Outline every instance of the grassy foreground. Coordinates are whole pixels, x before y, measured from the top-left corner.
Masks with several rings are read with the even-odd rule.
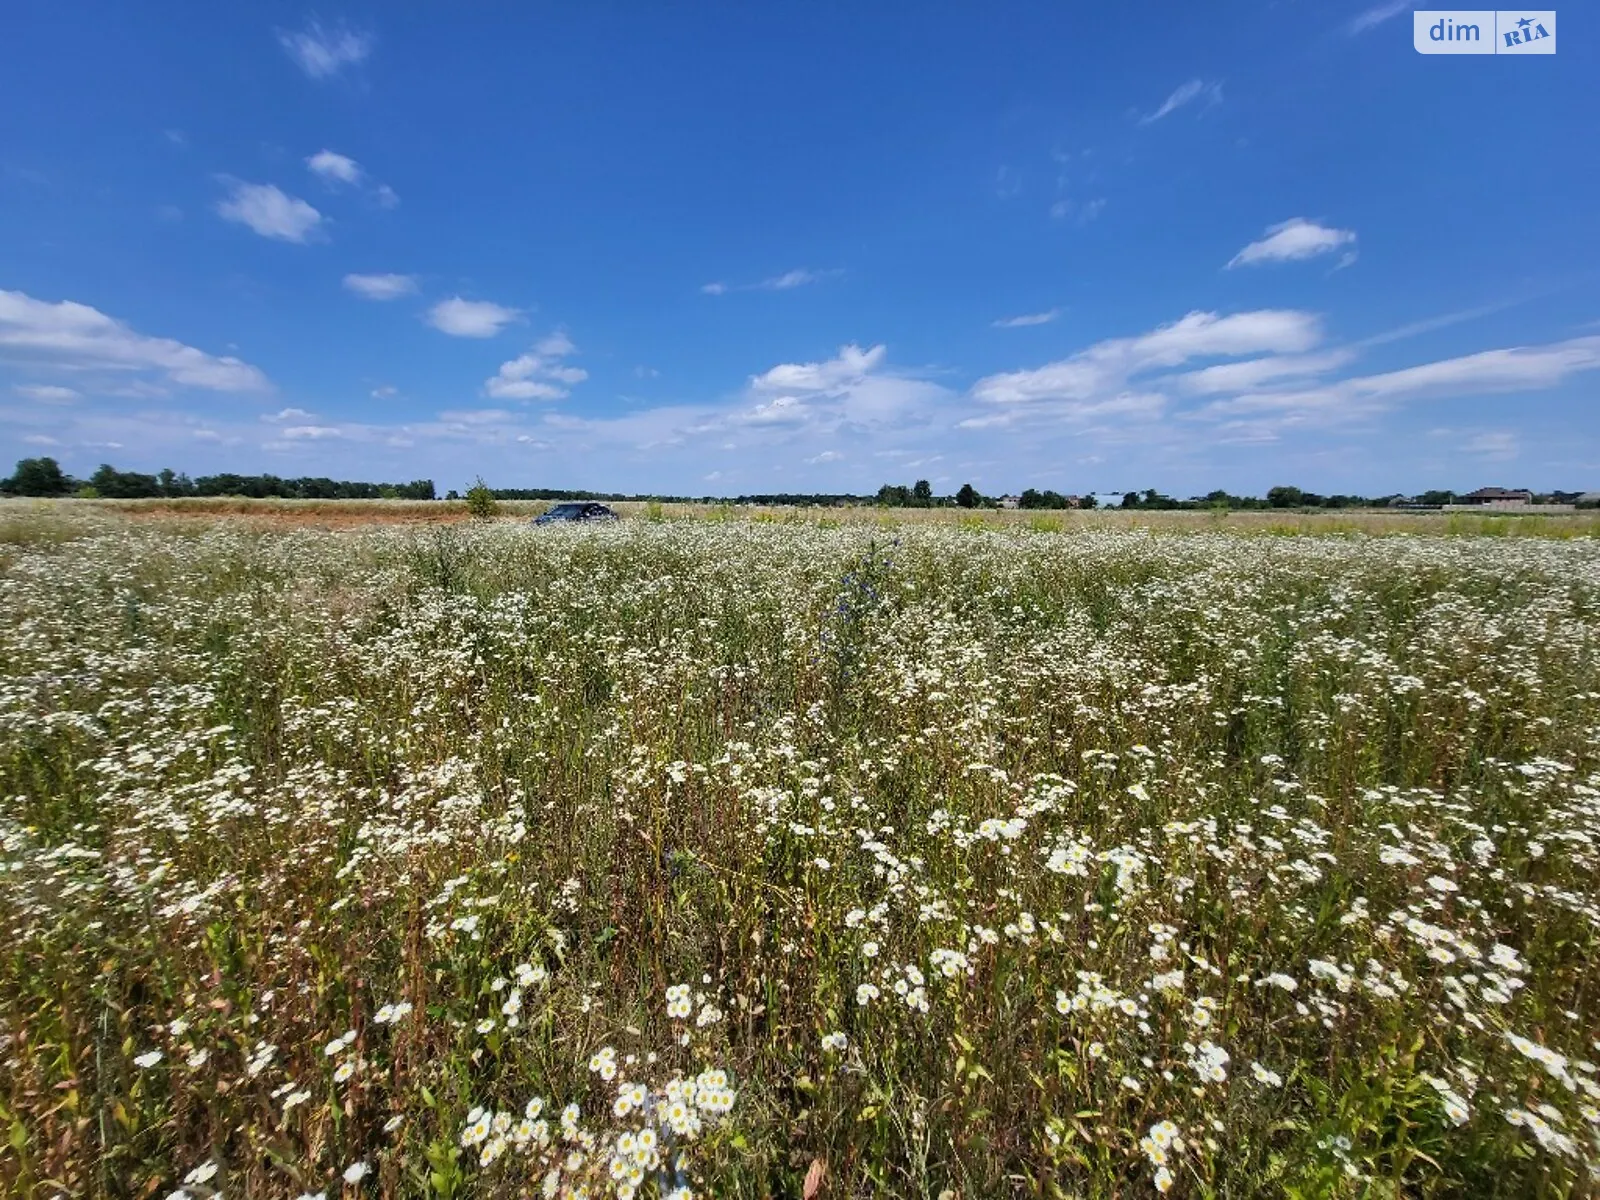
[[[1222,533],[630,521],[611,529],[395,528],[334,532],[145,522],[89,511],[12,519],[0,546],[0,1193],[22,1196],[1118,1196],[1564,1196],[1600,1187],[1600,542],[1479,537],[1240,537]]]

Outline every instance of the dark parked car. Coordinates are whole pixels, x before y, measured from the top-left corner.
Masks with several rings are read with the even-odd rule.
[[[608,522],[620,520],[618,514],[605,505],[594,502],[572,502],[558,504],[534,519],[533,524],[538,525],[566,522]]]

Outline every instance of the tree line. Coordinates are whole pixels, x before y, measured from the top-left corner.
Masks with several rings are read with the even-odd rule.
[[[1265,498],[1231,494],[1217,489],[1202,497],[1183,499],[1168,496],[1155,489],[1125,492],[1109,507],[1142,510],[1169,510],[1217,508],[1252,509],[1312,507],[1362,507],[1380,505],[1389,501],[1348,495],[1323,496],[1292,487],[1270,488]],[[996,507],[1004,500],[984,495],[967,483],[951,496],[935,496],[928,480],[918,480],[913,485],[884,484],[872,499],[877,504],[892,507],[921,508],[952,506],[967,508]],[[1015,497],[1015,507],[1030,510],[1091,509],[1104,506],[1095,494],[1067,495],[1048,489],[1027,488]]]
[[[103,463],[86,481],[68,475],[52,457],[21,459],[11,477],[0,480],[0,493],[23,496],[125,499],[233,496],[263,498],[343,500],[348,499],[396,499],[431,500],[436,498],[434,482],[426,479],[400,483],[373,483],[316,477],[284,478],[272,474],[248,475],[225,473],[192,478],[167,468],[153,474],[119,470]]]
[[[884,484],[873,499],[877,504],[888,507],[927,508],[953,505],[965,508],[983,507],[984,497],[969,483],[965,483],[953,496],[943,497],[934,496],[930,482],[924,479],[916,481],[913,485]]]

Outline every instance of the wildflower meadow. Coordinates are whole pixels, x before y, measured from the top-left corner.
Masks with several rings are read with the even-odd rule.
[[[1428,534],[1280,536],[1211,530],[663,519],[564,530],[505,520],[436,528],[266,529],[19,502],[0,512],[0,1193],[22,1197],[614,1197],[1569,1196],[1600,1188],[1600,541]]]

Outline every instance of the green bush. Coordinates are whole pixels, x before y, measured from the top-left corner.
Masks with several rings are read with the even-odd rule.
[[[479,476],[466,494],[466,503],[469,514],[476,519],[487,520],[497,516],[498,504],[491,490]]]

